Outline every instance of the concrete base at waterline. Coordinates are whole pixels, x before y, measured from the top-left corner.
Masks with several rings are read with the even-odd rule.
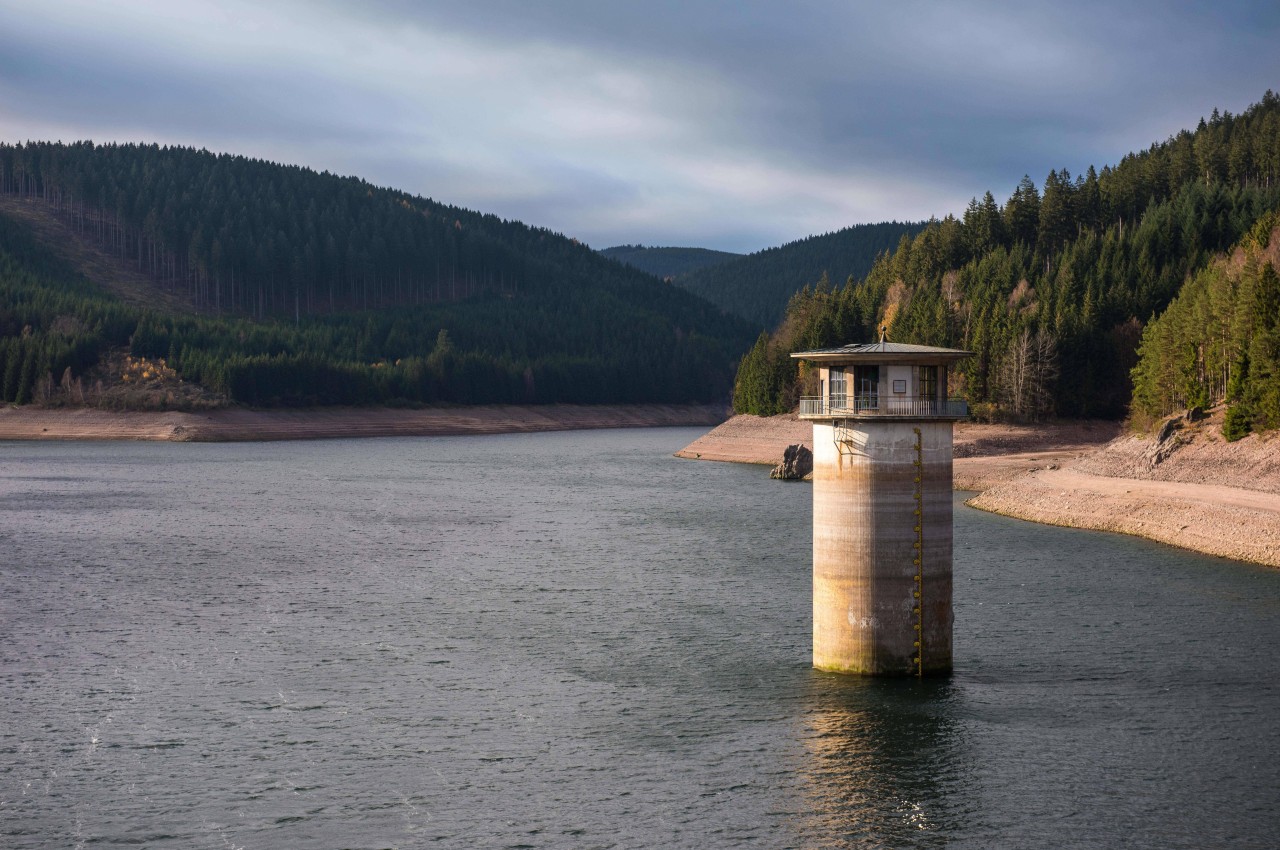
[[[813,665],[820,670],[871,675],[916,675],[916,625],[921,625],[922,674],[946,674],[952,669],[952,427],[951,421],[850,421],[838,430],[833,423],[814,423],[813,522]],[[917,614],[916,543],[921,545],[920,610]],[[920,532],[916,532],[916,492],[920,494]]]

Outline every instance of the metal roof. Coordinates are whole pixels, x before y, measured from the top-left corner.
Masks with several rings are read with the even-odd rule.
[[[792,353],[791,358],[830,361],[840,360],[867,361],[946,360],[959,360],[972,355],[969,351],[939,347],[881,341],[873,343],[851,344],[845,346]]]

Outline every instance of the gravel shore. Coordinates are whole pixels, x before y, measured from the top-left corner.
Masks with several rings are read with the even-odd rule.
[[[1040,469],[996,484],[968,502],[972,506],[1002,514],[1052,524],[1132,534],[1208,554],[1280,567],[1280,435],[1253,435],[1229,444],[1221,435],[1222,410],[1202,419],[1172,417],[1153,436],[1125,435],[1059,469]]]

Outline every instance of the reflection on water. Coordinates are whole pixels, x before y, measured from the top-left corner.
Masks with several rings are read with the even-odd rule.
[[[948,837],[962,832],[962,812],[948,794],[961,778],[965,754],[960,732],[953,720],[957,691],[948,680],[865,680],[815,673],[802,720],[805,757],[800,773],[806,805],[798,820],[798,836],[805,847],[887,846],[892,847],[933,847],[946,845]]]

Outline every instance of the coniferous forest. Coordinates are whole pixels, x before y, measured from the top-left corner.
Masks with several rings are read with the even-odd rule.
[[[1280,210],[1262,217],[1230,256],[1219,259],[1193,275],[1166,311],[1145,329],[1139,349],[1139,363],[1133,373],[1135,414],[1153,419],[1179,409],[1203,408],[1223,400],[1229,403],[1223,428],[1228,440],[1241,437],[1253,430],[1280,429],[1280,274]]]
[[[736,410],[766,415],[793,409],[799,396],[812,390],[812,378],[788,359],[793,351],[875,339],[882,325],[892,340],[963,348],[976,355],[961,364],[957,390],[978,414],[1036,419],[1047,416],[1120,418],[1128,413],[1137,379],[1135,412],[1152,418],[1182,407],[1233,399],[1239,428],[1280,424],[1276,403],[1276,308],[1274,249],[1267,253],[1280,203],[1280,98],[1270,92],[1239,116],[1216,111],[1198,126],[1124,158],[1119,164],[1073,176],[1065,170],[1051,170],[1040,187],[1025,176],[1002,205],[990,192],[971,202],[962,216],[936,220],[880,257],[866,276],[835,287],[822,281],[795,294],[775,331],[762,334],[740,364],[734,398]],[[1235,247],[1249,261],[1240,269],[1213,263]]]
[[[710,401],[728,397],[735,361],[754,333],[747,324],[681,289],[607,259],[563,235],[328,174],[192,149],[137,145],[0,144],[0,190],[7,199],[38,207],[148,279],[156,292],[187,305],[185,310],[159,310],[127,304],[80,276],[53,246],[40,241],[22,221],[0,217],[0,378],[4,401],[23,403],[71,386],[113,350],[159,361],[183,379],[251,405],[434,403],[593,403]]]

